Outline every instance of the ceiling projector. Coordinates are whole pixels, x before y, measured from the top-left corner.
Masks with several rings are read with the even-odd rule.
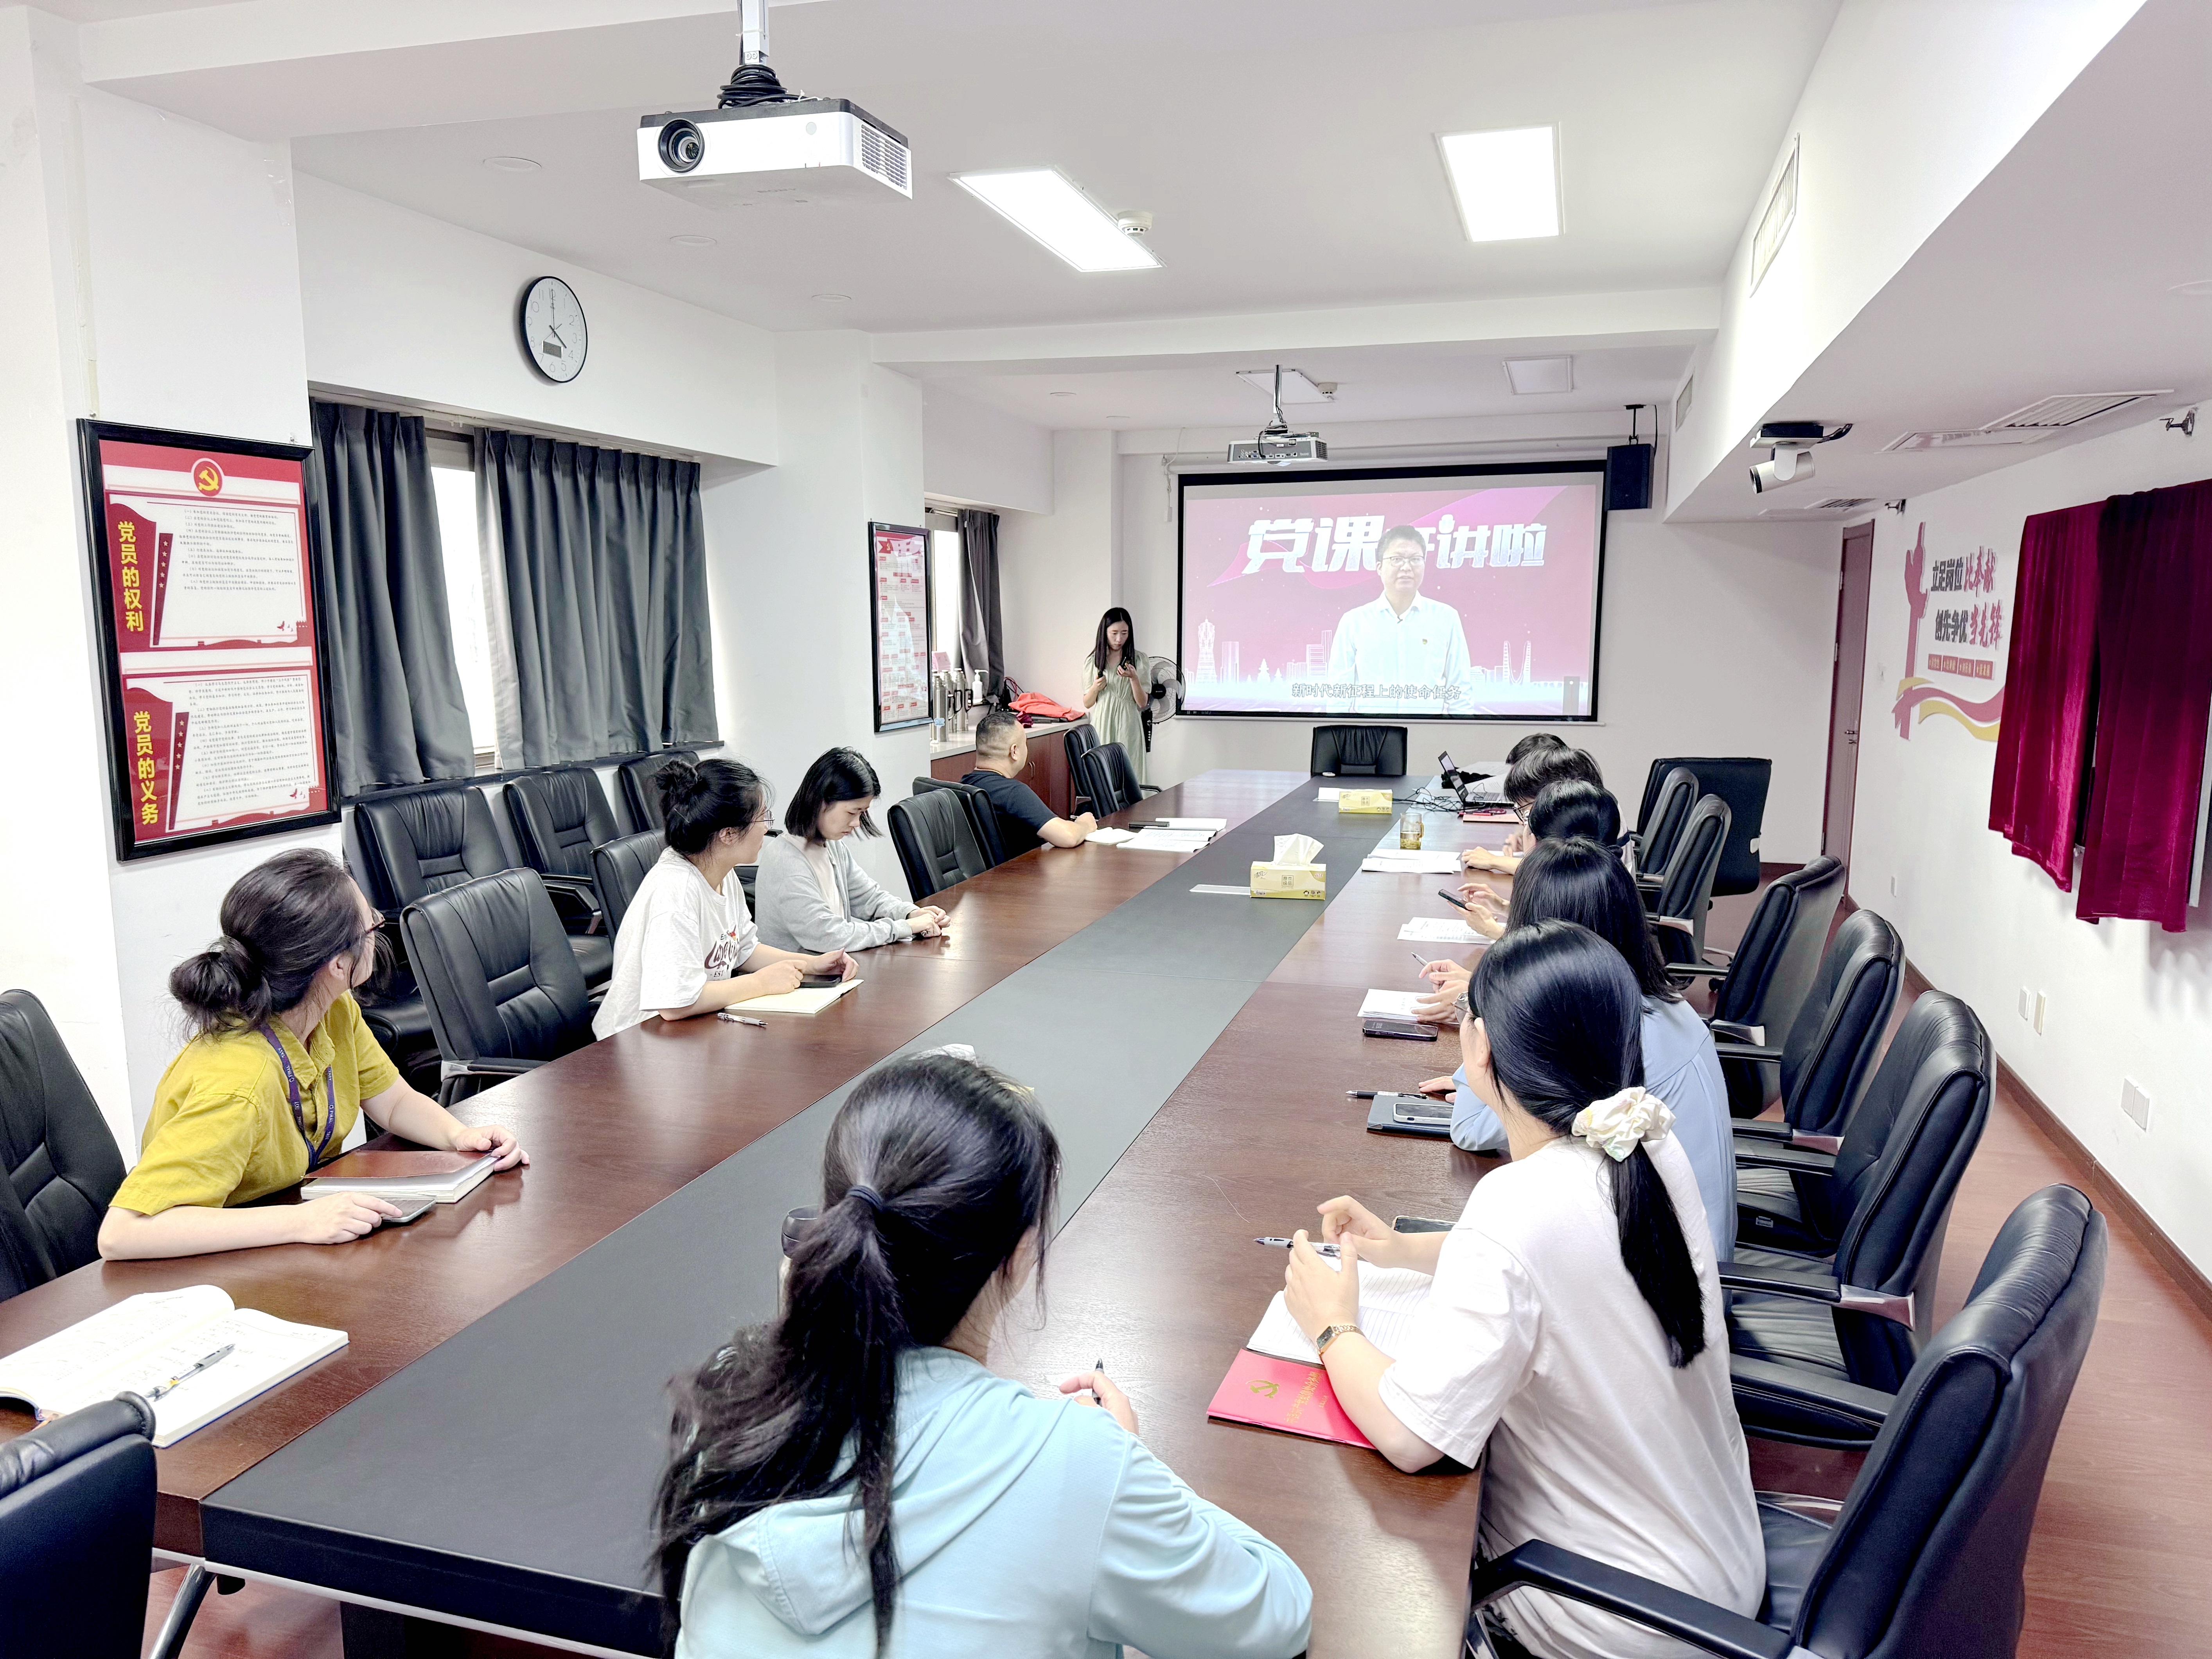
[[[1277,364],[1273,373],[1273,419],[1250,442],[1230,444],[1225,459],[1229,465],[1285,466],[1327,459],[1328,447],[1316,432],[1296,433],[1290,431],[1281,409],[1282,368]]]
[[[905,137],[846,100],[793,95],[783,88],[767,62],[766,0],[742,0],[741,62],[714,109],[642,117],[636,138],[640,180],[700,205],[727,207],[828,198],[879,199],[884,190],[912,199],[910,155]]]

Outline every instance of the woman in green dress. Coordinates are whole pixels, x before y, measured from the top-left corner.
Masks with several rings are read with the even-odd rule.
[[[1118,605],[1105,611],[1099,623],[1094,646],[1085,659],[1085,703],[1100,742],[1121,744],[1139,784],[1149,782],[1142,713],[1149,698],[1151,664],[1135,647],[1131,613]]]

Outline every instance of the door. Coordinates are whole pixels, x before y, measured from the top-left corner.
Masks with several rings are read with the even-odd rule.
[[[1823,851],[1848,864],[1850,859],[1863,689],[1874,529],[1871,522],[1846,529],[1843,540],[1830,726],[1823,839]]]

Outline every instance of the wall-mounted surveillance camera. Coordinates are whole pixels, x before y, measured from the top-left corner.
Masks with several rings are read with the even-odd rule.
[[[1808,457],[1811,449],[1820,443],[1834,441],[1851,431],[1851,422],[1833,423],[1819,421],[1771,421],[1762,423],[1748,447],[1753,449],[1769,448],[1769,459],[1753,465],[1748,471],[1757,494],[1814,477],[1815,471]]]
[[[1814,477],[1814,469],[1809,459],[1808,447],[1793,445],[1780,445],[1772,449],[1769,459],[1754,465],[1748,470],[1756,494]]]

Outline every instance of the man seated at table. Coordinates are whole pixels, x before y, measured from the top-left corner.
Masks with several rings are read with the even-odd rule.
[[[1097,825],[1094,815],[1086,811],[1072,819],[1059,817],[1019,777],[1028,761],[1026,734],[1016,716],[1000,708],[986,715],[976,727],[976,769],[965,775],[960,781],[981,790],[994,806],[1002,854],[1009,860],[1044,842],[1060,848],[1079,846]]]

